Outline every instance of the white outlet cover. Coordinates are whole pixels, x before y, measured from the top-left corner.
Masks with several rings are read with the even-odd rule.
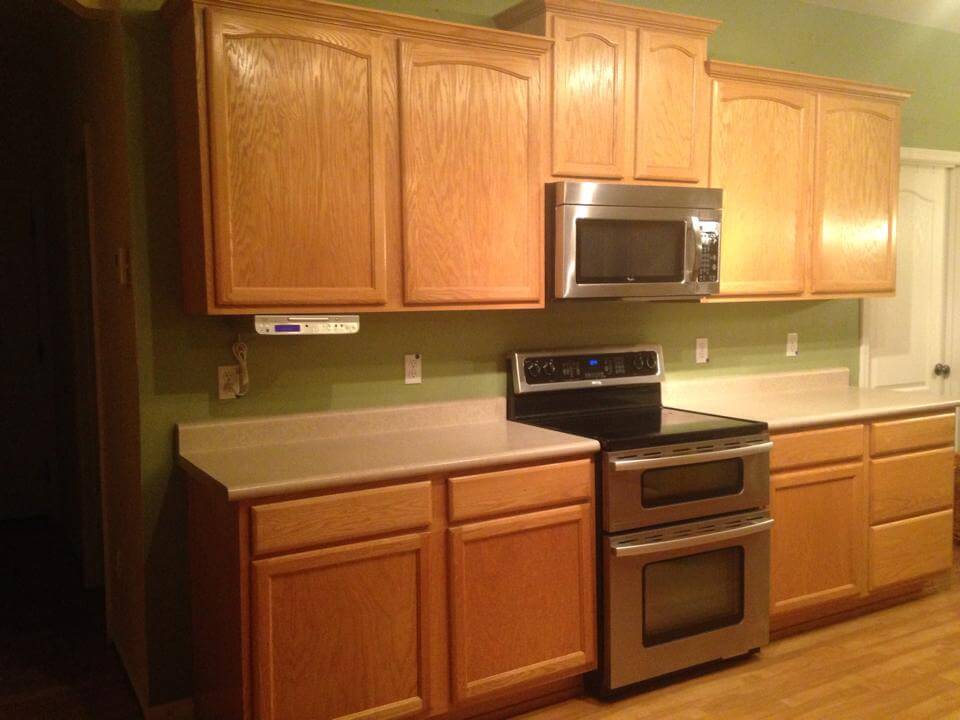
[[[696,338],[696,363],[700,364],[709,363],[709,353],[708,338]]]
[[[405,384],[422,384],[422,355],[419,353],[405,355],[404,369],[405,375]]]
[[[786,352],[786,357],[797,357],[799,353],[798,344],[798,333],[787,333]]]
[[[238,365],[218,366],[218,396],[220,400],[231,400],[237,398],[240,388],[240,369]]]

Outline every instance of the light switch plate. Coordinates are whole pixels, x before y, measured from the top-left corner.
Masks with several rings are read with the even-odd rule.
[[[405,371],[405,384],[422,384],[422,357],[420,353],[410,354],[405,355],[404,369]]]
[[[709,363],[709,355],[708,338],[696,338],[696,363],[700,364]]]
[[[238,365],[218,366],[218,396],[220,400],[231,400],[237,398],[240,388],[240,370]]]
[[[798,333],[787,333],[786,352],[786,357],[797,357],[799,353],[798,344]]]

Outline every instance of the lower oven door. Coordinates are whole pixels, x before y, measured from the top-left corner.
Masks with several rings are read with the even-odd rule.
[[[607,691],[705,662],[737,656],[767,644],[769,637],[770,529],[774,521],[763,511],[717,518],[654,530],[608,536],[602,545],[603,601],[601,619],[603,646],[601,660],[603,683]]]

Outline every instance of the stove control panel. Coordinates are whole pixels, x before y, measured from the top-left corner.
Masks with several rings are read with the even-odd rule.
[[[556,353],[517,353],[513,358],[516,385],[522,392],[537,389],[557,389],[659,381],[662,373],[661,352],[659,346],[644,346],[620,350],[602,350],[598,352]]]

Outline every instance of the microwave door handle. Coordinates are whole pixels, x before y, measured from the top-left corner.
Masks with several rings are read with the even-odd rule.
[[[685,274],[684,282],[689,283],[693,283],[698,276],[699,269],[698,267],[702,237],[698,224],[693,222],[689,217],[684,221],[686,230],[685,237]]]
[[[613,548],[613,554],[615,558],[649,555],[688,549],[696,548],[705,544],[736,539],[752,535],[769,530],[775,522],[772,517],[743,526],[719,531],[713,531],[690,537],[647,543],[620,546]]]
[[[742,458],[769,452],[773,446],[772,440],[761,443],[740,447],[681,456],[675,456],[648,458],[628,458],[613,460],[611,464],[615,472],[625,472],[637,470],[645,470],[660,467],[688,465],[731,459]]]

